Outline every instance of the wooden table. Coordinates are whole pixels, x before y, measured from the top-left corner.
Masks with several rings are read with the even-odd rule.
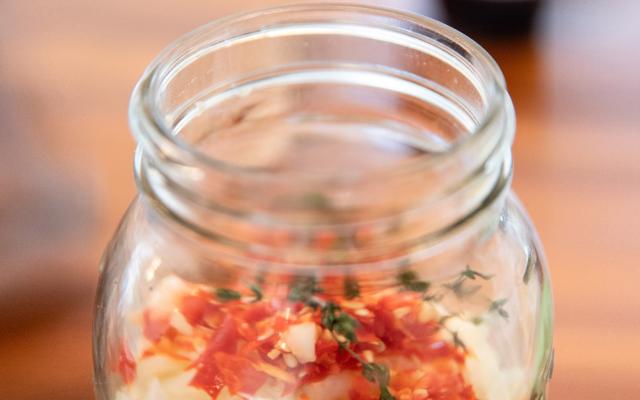
[[[126,115],[129,92],[149,60],[171,39],[211,19],[235,11],[280,3],[276,1],[180,1],[176,0],[88,2],[84,0],[6,0],[0,3],[0,142],[3,171],[0,177],[0,268],[0,313],[0,400],[79,400],[92,398],[90,339],[91,310],[99,255],[134,192],[131,168],[134,144],[128,133]],[[640,397],[640,142],[640,1],[589,1],[549,0],[534,38],[505,41],[482,40],[502,66],[518,112],[518,133],[514,147],[515,187],[539,228],[551,266],[555,290],[557,363],[551,390],[551,399],[582,400],[631,400]],[[380,1],[375,3],[438,14],[433,4],[426,1]]]

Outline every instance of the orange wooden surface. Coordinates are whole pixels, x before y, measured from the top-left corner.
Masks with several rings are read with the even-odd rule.
[[[209,20],[239,10],[284,3],[280,1],[145,0],[133,1],[37,0],[5,0],[0,3],[0,147],[4,149],[0,181],[0,233],[25,228],[14,243],[4,237],[0,252],[0,400],[92,399],[90,339],[91,308],[100,253],[134,193],[132,158],[134,145],[127,128],[127,103],[131,88],[150,59],[171,39]],[[530,39],[482,41],[503,68],[517,110],[518,132],[514,148],[515,170],[514,186],[539,229],[551,265],[556,303],[556,368],[549,398],[567,400],[640,399],[640,187],[640,2],[633,0],[549,1],[541,16],[538,32]],[[437,13],[430,1],[377,1],[380,5]],[[40,228],[39,209],[51,225]],[[35,210],[21,213],[27,205]]]

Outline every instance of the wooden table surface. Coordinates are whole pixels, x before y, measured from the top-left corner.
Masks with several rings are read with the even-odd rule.
[[[209,20],[236,11],[281,3],[277,1],[147,0],[131,1],[39,0],[5,0],[0,3],[0,230],[0,400],[77,400],[92,399],[90,337],[91,313],[99,254],[135,192],[131,171],[134,145],[127,127],[127,103],[131,88],[150,59],[171,39]],[[482,41],[502,66],[517,110],[518,128],[514,149],[515,169],[514,188],[529,209],[543,239],[552,271],[556,305],[556,367],[550,399],[629,400],[640,398],[640,185],[640,1],[582,0],[550,0],[542,13],[535,36],[528,39]],[[376,3],[438,15],[433,3],[425,1],[378,1]]]

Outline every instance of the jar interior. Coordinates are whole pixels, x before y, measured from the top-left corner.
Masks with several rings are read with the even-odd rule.
[[[393,18],[381,10],[365,13],[328,8],[315,12],[262,13],[208,26],[181,40],[160,56],[148,74],[148,85],[143,94],[148,110],[164,136],[190,157],[174,157],[173,151],[157,151],[157,146],[143,149],[161,176],[160,183],[151,182],[160,201],[183,219],[191,221],[203,230],[240,242],[255,241],[255,237],[269,237],[274,230],[290,231],[295,237],[309,237],[331,225],[340,236],[349,237],[363,224],[384,234],[370,245],[376,253],[389,251],[381,243],[410,247],[432,232],[443,230],[474,211],[494,189],[502,175],[503,125],[488,123],[502,92],[499,71],[484,52],[462,35],[436,23],[432,27],[419,20]],[[469,139],[483,133],[482,140],[457,152]]]
[[[475,130],[486,112],[488,95],[464,49],[440,41],[437,37],[418,40],[408,27],[390,25],[366,26],[352,22],[317,22],[294,21],[261,28],[247,26],[232,37],[217,37],[186,50],[176,62],[159,73],[155,82],[157,115],[174,136],[200,154],[229,166],[266,172],[320,175],[338,177],[388,170],[422,159],[445,153]]]

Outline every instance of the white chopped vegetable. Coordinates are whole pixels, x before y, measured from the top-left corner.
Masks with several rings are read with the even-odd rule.
[[[169,400],[167,396],[158,379],[153,379],[151,382],[147,391],[147,395],[145,400]]]
[[[149,382],[155,378],[162,378],[175,375],[183,372],[188,365],[188,363],[178,361],[170,357],[162,355],[152,355],[154,356],[145,357],[138,361],[136,373],[136,381],[139,382],[145,383]]]
[[[287,345],[291,352],[297,359],[301,363],[312,362],[316,360],[315,347],[317,339],[316,324],[312,322],[307,322],[290,326],[283,336],[283,340]]]
[[[171,313],[170,324],[180,333],[187,336],[191,336],[193,333],[193,327],[189,323],[181,312],[176,309]]]
[[[256,400],[268,399],[289,400],[294,400],[296,397],[294,393],[290,391],[287,395],[285,395],[286,387],[284,382],[272,379],[268,379],[266,383],[258,389],[251,399]]]
[[[438,319],[438,313],[433,305],[426,301],[421,303],[420,310],[418,317],[419,323],[425,323],[429,321]]]
[[[155,312],[168,314],[172,312],[176,306],[180,297],[187,293],[189,291],[189,287],[185,281],[177,277],[172,275],[161,280],[155,287],[151,289],[147,303],[147,308]]]
[[[289,383],[295,383],[295,378],[289,373],[273,365],[262,362],[259,362],[254,365],[256,369],[265,373],[278,380],[283,381]]]
[[[485,326],[478,326],[459,318],[451,318],[447,323],[448,327],[458,332],[460,338],[470,349],[471,354],[465,360],[465,371],[466,379],[471,383],[479,399],[501,400],[524,399],[528,385],[526,383],[526,375],[520,368],[507,368],[501,364],[496,354],[496,350],[491,347],[488,340],[489,332]]]

